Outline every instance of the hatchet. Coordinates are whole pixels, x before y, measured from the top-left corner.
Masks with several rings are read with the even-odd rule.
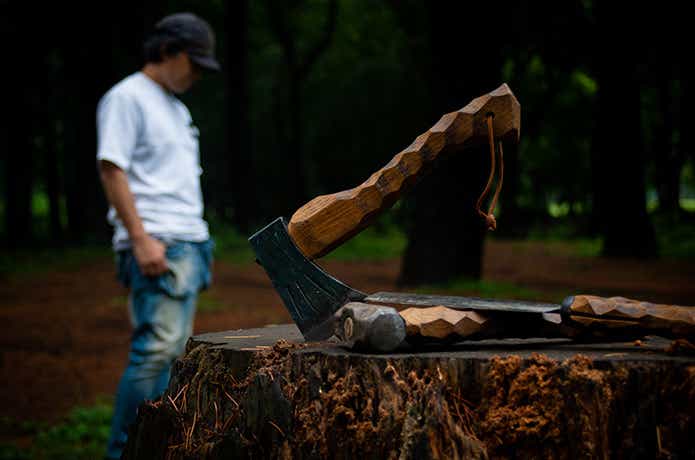
[[[357,187],[330,195],[318,196],[298,209],[287,223],[283,217],[279,217],[249,238],[258,262],[264,269],[304,337],[308,340],[325,340],[334,334],[334,313],[347,302],[364,300],[367,295],[346,285],[322,270],[313,260],[326,254],[365,228],[379,215],[394,204],[401,194],[421,178],[441,156],[452,154],[459,154],[468,147],[488,140],[490,122],[497,141],[508,140],[518,142],[520,130],[520,105],[508,86],[503,84],[495,90],[473,100],[460,110],[446,114],[431,128],[416,139],[382,168]]]
[[[695,307],[658,304],[619,297],[606,298],[588,295],[569,296],[560,304],[462,297],[381,292],[370,295],[358,302],[348,302],[335,313],[335,335],[349,347],[384,352],[392,351],[405,342],[415,345],[430,342],[438,343],[495,338],[566,338],[583,341],[622,341],[654,334],[673,339],[695,339]],[[406,308],[399,311],[393,307]]]

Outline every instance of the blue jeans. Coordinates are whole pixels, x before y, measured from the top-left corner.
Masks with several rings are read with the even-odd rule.
[[[171,364],[183,351],[192,330],[198,292],[211,283],[212,241],[198,243],[194,242],[176,241],[167,245],[166,254],[169,271],[156,277],[142,275],[131,250],[118,251],[116,261],[119,281],[130,287],[129,306],[131,319],[134,329],[127,366],[118,387],[107,454],[108,458],[119,458],[126,442],[128,426],[135,421],[137,408],[143,401],[156,399],[164,392],[169,382]]]

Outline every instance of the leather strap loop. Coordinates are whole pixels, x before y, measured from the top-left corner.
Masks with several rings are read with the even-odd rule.
[[[490,114],[487,117],[488,134],[490,150],[491,168],[487,183],[476,204],[476,210],[481,217],[485,219],[487,230],[495,230],[497,226],[496,220],[493,213],[496,206],[503,182],[504,170],[502,142],[498,143],[500,171],[496,189],[489,207],[487,213],[480,209],[482,202],[489,192],[495,174],[496,166],[496,160],[493,121],[494,115]]]

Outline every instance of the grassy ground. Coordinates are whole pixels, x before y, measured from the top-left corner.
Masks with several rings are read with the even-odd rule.
[[[357,236],[344,244],[325,257],[326,260],[381,260],[399,257],[405,248],[407,240],[404,233],[393,227],[382,231],[371,228],[366,229]],[[248,242],[248,237],[240,233],[232,227],[219,224],[211,226],[215,232],[213,236],[215,243],[215,256],[226,262],[236,264],[253,263],[255,259],[253,252]]]
[[[0,277],[15,276],[49,271],[58,268],[63,270],[76,269],[82,264],[89,261],[113,256],[108,244],[98,246],[93,244],[88,246],[0,252]],[[326,260],[367,261],[391,259],[401,256],[407,244],[405,233],[393,226],[383,229],[369,228],[344,244],[325,257]],[[695,259],[695,216],[675,222],[664,215],[653,214],[652,218],[660,250],[660,257],[670,259]],[[573,236],[575,229],[559,220],[550,227],[532,230],[527,239],[515,242],[521,247],[529,241],[542,241],[550,251],[571,251],[573,255],[592,257],[600,255],[602,243],[600,238],[577,238]],[[237,264],[249,264],[254,263],[255,258],[248,242],[248,236],[227,225],[214,222],[211,226],[215,243],[215,257],[228,263]]]
[[[423,286],[419,287],[416,291],[425,294],[443,294],[467,296],[506,299],[531,300],[537,299],[540,297],[538,292],[512,283],[508,283],[479,280],[458,279],[444,285]]]
[[[111,249],[108,245],[103,246],[89,245],[78,247],[48,248],[13,250],[0,252],[0,278],[15,276],[26,276],[36,273],[54,270],[68,270],[77,269],[86,262],[104,258],[113,257]]]
[[[0,420],[1,431],[7,435],[13,434],[17,437],[29,439],[31,444],[27,448],[16,443],[0,443],[0,460],[90,460],[103,458],[105,454],[105,448],[108,438],[112,413],[112,404],[110,400],[105,399],[92,406],[88,407],[77,407],[67,416],[64,422],[53,426],[47,426],[41,423],[29,422],[18,423],[11,420]]]

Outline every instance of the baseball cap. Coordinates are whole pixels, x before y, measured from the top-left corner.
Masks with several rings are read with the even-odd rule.
[[[186,45],[185,51],[187,52],[191,60],[201,67],[208,70],[217,71],[221,69],[220,65],[215,57],[215,39],[213,30],[207,22],[194,14],[186,12],[169,15],[165,17],[158,22],[155,27],[155,32],[169,34],[183,41]]]

